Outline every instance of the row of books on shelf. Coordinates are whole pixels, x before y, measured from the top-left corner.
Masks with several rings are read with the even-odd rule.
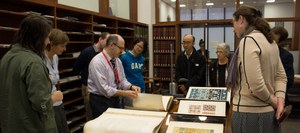
[[[174,53],[175,51],[175,45],[176,45],[174,41],[154,41],[153,46],[153,52],[156,53]],[[171,50],[171,46],[172,44],[172,48]]]
[[[147,27],[135,26],[135,36],[141,37],[148,38],[148,33],[149,35],[148,31],[148,28]]]
[[[171,55],[154,55],[154,59],[153,60],[154,66],[169,67],[171,66],[171,59]],[[173,57],[173,64],[172,66],[175,67],[176,58]]]
[[[175,39],[176,37],[176,28],[174,27],[155,27],[153,30],[153,38],[156,39]]]
[[[137,99],[132,101],[132,106],[125,109],[120,109],[110,108],[99,117],[86,123],[84,127],[84,133],[98,133],[105,132],[116,133],[120,132],[125,133],[133,133],[156,132],[178,133],[181,132],[192,132],[223,133],[225,128],[226,116],[226,104],[230,98],[229,92],[227,90],[227,94],[221,92],[227,88],[192,87],[185,98],[176,99],[172,96],[166,96],[154,94],[146,94],[140,93]],[[174,101],[179,101],[178,111],[169,114],[168,111],[174,105]],[[192,96],[194,91],[195,93],[204,92],[201,96],[196,98]],[[166,131],[162,131],[163,127]],[[218,95],[215,93],[220,92]]]
[[[154,68],[154,76],[157,77],[158,77],[163,81],[168,80],[166,81],[171,80],[171,75],[170,77],[171,70],[168,68]]]

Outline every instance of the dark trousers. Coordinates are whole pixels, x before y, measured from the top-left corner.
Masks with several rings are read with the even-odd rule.
[[[53,108],[55,113],[55,119],[57,127],[58,133],[70,133],[67,123],[66,116],[63,104],[62,104],[58,106],[54,106]]]
[[[120,103],[119,97],[115,97],[107,98],[105,96],[101,96],[94,94],[90,93],[90,103],[92,111],[93,117],[94,119],[98,117],[110,107],[113,108],[121,108]]]

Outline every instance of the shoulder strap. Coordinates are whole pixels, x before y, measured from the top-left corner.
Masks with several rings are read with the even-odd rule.
[[[259,54],[260,56],[262,51],[256,40],[251,36],[245,36],[244,44],[244,48],[245,48],[245,44],[246,40],[247,37],[252,39],[256,44],[260,50]]]

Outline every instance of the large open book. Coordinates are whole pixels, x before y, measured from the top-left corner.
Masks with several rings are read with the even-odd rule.
[[[226,117],[226,102],[208,101],[198,101],[184,100],[180,100],[179,106],[178,108],[178,112],[175,113],[181,114],[196,115],[213,116]]]
[[[105,111],[102,115],[95,119],[87,122],[84,127],[84,133],[153,133],[158,132],[163,120],[166,116],[168,112],[150,111],[134,110],[109,108],[109,109]]]
[[[202,100],[215,101],[225,101],[230,102],[230,91],[228,91],[226,87],[190,87],[186,96],[186,99]]]
[[[169,124],[167,131],[167,133],[223,133],[224,131],[224,126],[223,124],[209,123],[205,123],[187,122],[171,121]]]
[[[173,96],[166,96],[155,94],[138,93],[138,98],[133,100],[132,103],[132,107],[128,107],[126,108],[141,110],[145,110],[162,111],[168,111],[171,105],[173,98]]]

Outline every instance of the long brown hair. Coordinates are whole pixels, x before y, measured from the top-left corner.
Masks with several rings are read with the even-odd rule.
[[[245,17],[245,18],[249,25],[250,26],[246,27],[246,30],[250,28],[251,27],[253,27],[261,32],[267,39],[269,43],[271,43],[273,42],[273,38],[270,32],[271,31],[270,27],[268,23],[265,19],[262,18],[262,13],[258,10],[253,7],[249,6],[242,6],[236,10],[233,14],[233,16],[235,20],[239,20],[240,15],[241,16]]]
[[[27,49],[32,51],[38,55],[42,58],[44,58],[44,52],[46,45],[45,46],[45,41],[49,34],[52,28],[52,22],[46,19],[45,17],[37,15],[30,15],[23,19],[20,25],[20,29],[19,30],[16,34],[15,38],[14,43],[18,43],[23,47]]]

